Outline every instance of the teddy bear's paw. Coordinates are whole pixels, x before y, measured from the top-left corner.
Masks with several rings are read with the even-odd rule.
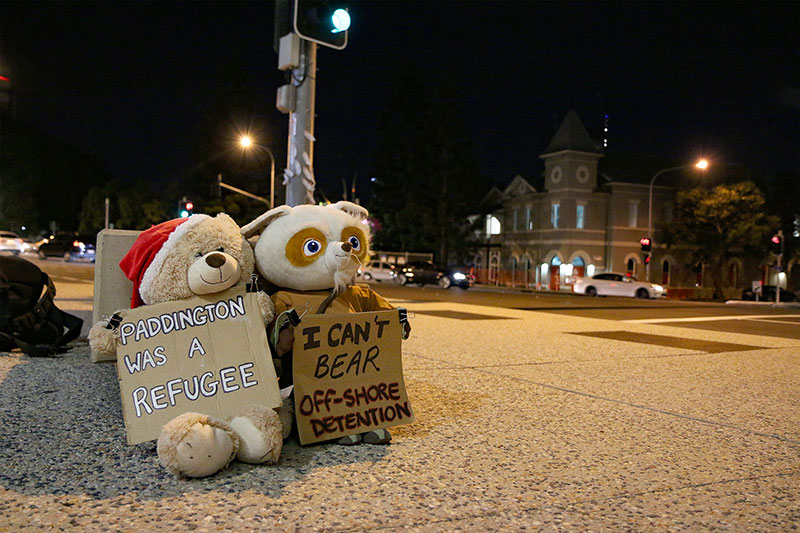
[[[259,406],[249,406],[242,414],[231,419],[230,425],[239,437],[239,449],[236,456],[239,461],[254,464],[273,464],[278,461],[281,452],[283,439],[282,424],[279,415],[272,409]]]
[[[270,324],[274,320],[275,316],[275,311],[274,304],[271,299],[264,291],[259,291],[256,293],[260,310],[265,324]]]
[[[102,320],[91,326],[88,336],[90,347],[94,352],[106,355],[116,355],[116,351],[118,335],[118,330],[111,329],[107,328],[108,320]]]
[[[231,428],[225,422],[203,414],[189,412],[179,415],[163,426],[157,445],[157,452],[162,465],[177,476],[198,478],[209,476],[224,468],[231,462],[237,451],[238,438]]]

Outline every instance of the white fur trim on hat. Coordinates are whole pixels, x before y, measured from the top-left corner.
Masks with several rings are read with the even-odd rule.
[[[150,304],[154,301],[148,293],[149,289],[156,278],[165,260],[178,241],[186,234],[190,228],[206,220],[212,219],[209,215],[203,214],[192,214],[185,222],[180,224],[169,236],[155,256],[142,277],[139,289],[140,295],[145,304]]]

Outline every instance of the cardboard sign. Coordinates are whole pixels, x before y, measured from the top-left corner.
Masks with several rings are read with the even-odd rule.
[[[163,425],[178,415],[192,411],[223,418],[239,406],[255,403],[277,408],[281,402],[277,379],[256,294],[245,293],[244,287],[235,287],[221,293],[140,307],[123,313],[123,319],[119,326],[120,340],[117,351],[117,367],[128,444],[137,444],[158,438]]]
[[[342,314],[305,315],[295,330],[293,353],[295,412],[301,444],[307,444],[407,423],[414,422],[414,415],[408,400],[403,379],[401,349],[401,328],[398,311],[388,311]]]

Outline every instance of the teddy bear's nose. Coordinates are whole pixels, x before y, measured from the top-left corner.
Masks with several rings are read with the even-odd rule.
[[[212,253],[206,256],[205,260],[208,265],[213,268],[218,268],[222,266],[226,261],[226,257],[219,253]]]
[[[344,252],[350,252],[352,248],[352,246],[348,243],[342,243],[341,247]]]

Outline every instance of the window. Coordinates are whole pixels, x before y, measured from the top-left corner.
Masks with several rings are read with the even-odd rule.
[[[512,230],[515,231],[518,229],[518,209],[514,208],[512,212],[512,222],[511,227],[512,225]]]
[[[559,228],[559,219],[560,203],[552,203],[551,206],[551,224],[553,228]]]
[[[487,215],[486,220],[486,235],[499,235],[501,232],[501,226],[500,222],[498,218],[492,215]]]
[[[584,220],[585,206],[579,204],[576,208],[576,229],[584,229]]]
[[[629,215],[628,226],[633,228],[637,227],[638,213],[638,202],[631,201],[629,205]]]
[[[531,216],[531,208],[529,205],[527,208],[526,206],[525,223],[525,227],[528,231],[533,229],[533,222]]]

